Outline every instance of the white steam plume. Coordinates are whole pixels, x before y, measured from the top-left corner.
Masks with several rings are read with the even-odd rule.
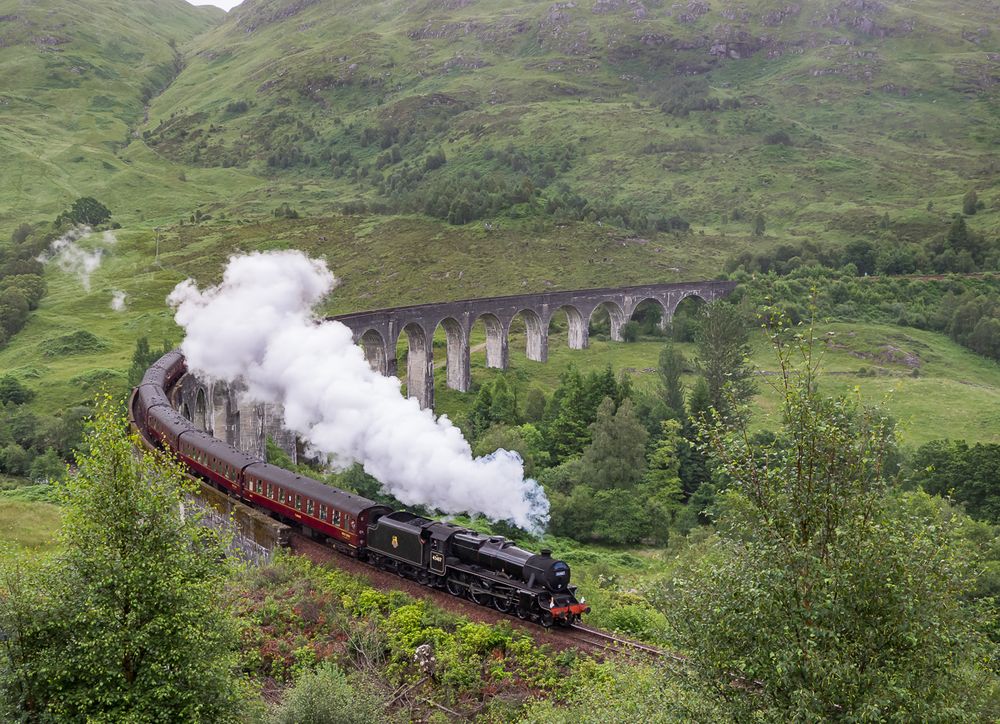
[[[111,309],[117,312],[123,311],[125,308],[125,301],[127,296],[126,292],[119,290],[114,290],[111,303],[110,302]]]
[[[538,483],[523,476],[523,462],[517,453],[500,450],[486,457],[473,458],[469,444],[446,416],[435,418],[431,410],[422,410],[415,399],[402,397],[396,377],[385,377],[370,368],[361,348],[353,344],[352,332],[340,322],[318,322],[311,310],[336,284],[324,261],[312,260],[296,250],[231,257],[220,285],[200,291],[191,279],[179,284],[167,299],[176,310],[175,319],[187,332],[182,347],[190,370],[210,380],[243,380],[252,399],[283,404],[286,426],[315,448],[332,456],[336,465],[343,466],[358,462],[393,495],[405,504],[421,504],[449,513],[467,512],[481,514],[493,520],[507,520],[525,529],[540,530],[548,520],[549,503]]]
[[[37,258],[39,262],[46,264],[54,260],[59,268],[65,272],[77,275],[86,292],[90,292],[90,276],[99,267],[106,252],[104,248],[98,248],[88,251],[80,247],[77,242],[87,238],[91,235],[91,227],[82,225],[71,230],[51,243],[46,251],[42,252]],[[102,242],[105,247],[113,246],[117,241],[113,232],[109,230],[102,233]]]

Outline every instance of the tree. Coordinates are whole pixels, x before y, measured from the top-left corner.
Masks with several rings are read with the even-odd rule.
[[[682,419],[685,411],[684,400],[684,387],[681,381],[681,376],[687,366],[687,362],[682,352],[672,343],[668,342],[661,350],[658,363],[658,371],[663,387],[663,401],[676,419]]]
[[[0,647],[0,691],[9,719],[76,721],[239,721],[242,693],[236,676],[238,632],[220,594],[230,573],[220,533],[199,525],[198,507],[180,506],[191,487],[176,462],[164,453],[136,453],[116,403],[103,397],[88,431],[88,451],[77,456],[78,471],[59,488],[65,511],[60,537],[61,555],[47,560],[9,564],[0,577],[0,627],[6,635]]]
[[[631,488],[641,479],[645,469],[645,449],[647,433],[635,413],[632,401],[627,398],[616,411],[613,399],[606,397],[599,407],[596,420],[592,426],[592,442],[583,455],[583,463],[588,473],[587,480],[594,487],[600,489],[618,488],[623,489]]]
[[[725,302],[715,302],[708,305],[696,336],[697,362],[707,384],[712,406],[723,419],[729,418],[739,406],[751,399],[756,392],[756,387],[753,381],[753,370],[747,362],[750,352],[747,320],[738,308]]]
[[[759,213],[754,217],[753,235],[758,237],[765,235],[766,225],[765,216],[761,213]]]
[[[782,427],[778,433],[755,444],[745,416],[737,415],[735,430],[717,420],[703,427],[704,438],[727,486],[718,501],[719,531],[681,569],[661,602],[701,681],[711,685],[738,720],[968,720],[991,717],[985,710],[997,692],[995,674],[987,670],[986,643],[973,618],[989,614],[973,610],[961,596],[972,581],[965,552],[952,545],[954,538],[948,519],[896,513],[887,492],[885,463],[894,443],[883,414],[848,396],[832,397],[819,394],[812,330],[791,342],[780,332],[773,333],[781,374],[775,386],[782,399]]]
[[[963,214],[968,215],[973,215],[977,212],[978,197],[975,190],[969,190],[963,197]]]
[[[112,214],[108,208],[92,197],[81,197],[74,201],[70,211],[68,213],[69,218],[77,224],[83,224],[91,226],[96,226],[110,219]]]
[[[5,404],[10,403],[14,405],[20,405],[32,400],[35,394],[34,391],[26,387],[16,378],[10,375],[5,375],[0,378],[0,404]]]
[[[679,453],[681,424],[676,420],[664,420],[661,424],[661,435],[657,440],[649,457],[648,464],[643,482],[644,498],[651,513],[652,533],[661,544],[667,542],[669,526],[680,507],[684,496],[680,475],[681,458]]]
[[[53,448],[47,448],[43,454],[35,457],[30,466],[29,475],[30,479],[36,483],[47,483],[54,482],[61,479],[64,475],[66,470],[66,466]]]

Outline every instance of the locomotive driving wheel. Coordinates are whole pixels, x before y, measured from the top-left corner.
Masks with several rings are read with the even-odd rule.
[[[490,604],[492,596],[488,590],[481,588],[477,588],[474,582],[470,587],[470,596],[472,601],[480,605],[486,606]]]
[[[493,600],[494,606],[497,610],[503,613],[506,613],[510,612],[512,605],[510,599],[500,595],[495,595]]]
[[[461,597],[464,591],[464,587],[458,583],[454,578],[448,578],[446,582],[446,590],[452,595],[457,597]]]

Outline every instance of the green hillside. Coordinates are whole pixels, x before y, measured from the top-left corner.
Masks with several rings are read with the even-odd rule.
[[[130,194],[152,191],[162,181],[163,163],[134,161],[122,154],[145,119],[145,104],[170,83],[185,63],[180,48],[219,21],[224,14],[216,8],[196,8],[181,0],[93,0],[27,3],[14,0],[0,0],[0,167],[0,226],[11,228],[20,222],[51,218],[78,196],[100,194],[118,210],[124,210]]]
[[[643,233],[692,226],[709,234],[747,237],[760,214],[770,237],[834,242],[886,231],[897,242],[941,232],[967,190],[976,189],[984,207],[971,224],[992,233],[998,228],[996,104],[1000,45],[993,6],[982,2],[827,0],[806,5],[768,1],[664,2],[374,2],[249,0],[230,13],[172,2],[63,3],[52,0],[26,5],[7,0],[0,5],[0,141],[9,151],[1,161],[0,225],[52,217],[79,195],[99,196],[125,225],[176,223],[199,207],[204,213],[253,214],[290,202],[299,212],[323,215],[344,209],[377,214],[418,213],[447,222],[595,221]]]

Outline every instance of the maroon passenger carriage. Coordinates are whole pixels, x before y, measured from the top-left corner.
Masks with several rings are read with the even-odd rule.
[[[197,428],[170,405],[169,392],[187,369],[182,353],[173,350],[151,366],[130,398],[130,420],[145,441],[174,452],[193,474],[253,506],[316,537],[326,538],[337,550],[423,583],[547,626],[554,624],[570,625],[591,609],[575,597],[575,587],[569,585],[570,571],[567,563],[552,558],[547,550],[538,555],[519,548],[500,536],[489,537],[454,525],[422,518],[375,502],[259,460]]]

